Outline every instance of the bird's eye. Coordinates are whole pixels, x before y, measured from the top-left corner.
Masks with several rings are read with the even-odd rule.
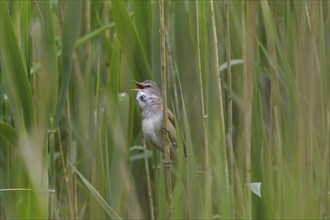
[[[150,88],[150,85],[146,85],[143,87],[147,88]]]

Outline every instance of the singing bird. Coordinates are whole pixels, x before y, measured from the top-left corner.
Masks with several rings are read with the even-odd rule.
[[[142,130],[145,138],[149,141],[158,149],[164,153],[163,142],[163,134],[164,130],[163,121],[163,99],[160,90],[155,82],[151,80],[147,80],[143,82],[134,82],[138,88],[133,90],[137,92],[136,99],[140,107],[142,116]],[[173,161],[176,162],[178,158],[177,140],[176,133],[175,122],[173,113],[167,108],[167,130],[169,138],[170,152],[170,156]],[[186,150],[184,146],[184,154],[186,158]]]

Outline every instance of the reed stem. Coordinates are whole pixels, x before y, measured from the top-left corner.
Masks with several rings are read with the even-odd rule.
[[[147,179],[148,197],[149,197],[150,219],[153,220],[155,219],[154,212],[154,205],[152,191],[151,183],[150,179],[149,164],[148,165],[147,150],[146,143],[145,139],[143,139],[144,157],[145,167]]]
[[[165,30],[164,7],[164,0],[159,0],[160,20],[160,35],[161,68],[162,91],[163,101],[163,126],[165,131],[164,134],[164,155],[165,177],[165,182],[167,199],[167,203],[168,219],[173,219],[173,210],[172,189],[171,172],[171,168],[170,164],[171,164],[169,144],[169,139],[167,129],[168,125],[167,124],[168,119],[167,110],[167,93],[166,62],[166,42]]]
[[[221,149],[222,155],[224,159],[223,159],[225,175],[226,188],[228,195],[230,194],[230,190],[229,185],[230,187],[229,174],[228,167],[229,167],[227,154],[226,150],[226,146],[225,123],[224,117],[222,87],[222,81],[220,73],[220,69],[218,49],[217,32],[215,18],[214,8],[214,4],[213,0],[211,0],[210,3],[211,17],[212,31],[213,35],[214,55],[214,60],[216,68],[217,87],[219,106],[220,129],[219,133],[220,133],[221,140],[220,145],[221,143]],[[230,202],[230,206],[229,207],[231,206],[232,202]],[[232,172],[230,174],[232,177]],[[229,195],[228,198],[230,198]]]
[[[197,33],[197,66],[199,77],[199,84],[202,110],[203,127],[204,139],[205,159],[205,170],[208,171],[209,171],[209,165],[210,167],[209,160],[209,150],[207,132],[207,115],[205,109],[204,98],[203,87],[203,83],[201,65],[201,57],[200,42],[200,38],[199,17],[199,13],[198,0],[196,0],[196,15]]]
[[[227,120],[228,126],[228,142],[229,164],[229,180],[230,184],[233,184],[234,178],[233,179],[234,167],[234,161],[233,138],[232,136],[233,132],[233,125],[232,104],[232,93],[231,70],[231,66],[230,62],[231,58],[230,39],[230,25],[229,8],[229,4],[228,0],[225,0],[225,8],[226,14],[225,18],[226,28],[226,49],[227,71],[227,83],[228,87],[227,92],[227,99],[228,105],[227,105],[228,122]]]

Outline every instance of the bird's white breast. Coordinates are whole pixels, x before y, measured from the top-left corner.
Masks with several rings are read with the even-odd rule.
[[[162,150],[162,142],[163,138],[162,133],[162,122],[163,124],[162,117],[163,119],[162,111],[159,111],[161,112],[155,114],[151,114],[143,120],[142,125],[142,129],[144,134],[146,138],[156,145],[156,147]]]

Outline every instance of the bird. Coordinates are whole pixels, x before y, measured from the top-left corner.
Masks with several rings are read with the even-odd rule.
[[[142,119],[142,129],[144,136],[146,140],[151,142],[157,149],[164,153],[163,140],[163,132],[168,132],[169,141],[170,149],[170,158],[176,163],[178,157],[178,153],[176,131],[176,127],[173,113],[167,108],[167,124],[168,126],[166,130],[164,130],[163,121],[163,100],[161,92],[157,85],[154,81],[150,80],[146,80],[142,82],[133,81],[138,88],[133,90],[137,92],[136,99],[139,105],[141,111]],[[186,158],[186,151],[184,145],[184,154]]]

